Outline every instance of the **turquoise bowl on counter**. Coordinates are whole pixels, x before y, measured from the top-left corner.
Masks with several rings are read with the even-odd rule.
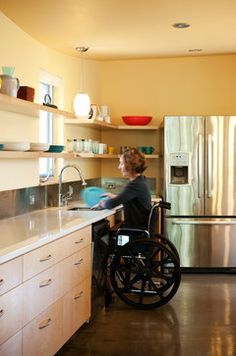
[[[4,147],[4,144],[0,144],[0,149],[1,151]]]

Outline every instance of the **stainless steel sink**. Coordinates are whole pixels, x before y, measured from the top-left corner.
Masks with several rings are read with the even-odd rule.
[[[91,208],[89,207],[81,207],[77,206],[79,207],[75,206],[77,207],[73,207],[66,209],[69,211],[91,211]]]

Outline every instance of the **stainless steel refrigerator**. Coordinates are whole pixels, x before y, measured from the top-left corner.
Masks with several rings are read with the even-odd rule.
[[[165,221],[165,231],[168,237],[175,245],[180,255],[181,266],[192,269],[215,270],[236,272],[236,116],[169,116],[164,118],[164,199],[171,203],[171,211],[166,210]]]

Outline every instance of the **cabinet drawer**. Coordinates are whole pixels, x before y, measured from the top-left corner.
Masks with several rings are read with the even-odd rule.
[[[31,356],[54,355],[57,350],[61,347],[63,343],[62,338],[62,299],[60,299],[28,324],[23,328],[23,356]]]
[[[22,351],[23,353],[22,346],[22,331],[19,331],[18,333],[13,336],[1,345],[0,346],[0,355],[3,356],[22,356]]]
[[[92,234],[91,225],[88,226],[82,229],[76,231],[64,237],[66,240],[67,238],[67,256],[68,256],[82,249],[86,246],[90,244],[91,244],[91,236]]]
[[[6,292],[16,286],[22,283],[23,260],[21,256],[10,261],[0,265],[0,295]]]
[[[59,264],[58,264],[41,273],[23,284],[24,305],[23,316],[23,326],[48,307],[50,304],[54,303],[57,299],[61,297],[61,280]]]
[[[31,278],[37,274],[47,269],[65,257],[65,243],[64,238],[60,239],[45,245],[28,253],[23,256],[24,260],[23,279],[25,281]]]
[[[62,270],[61,276],[63,281],[63,289],[66,293],[67,292],[77,285],[83,280],[89,277],[91,278],[91,245],[89,245],[78,252],[72,255],[63,261]]]
[[[63,297],[63,342],[66,342],[83,324],[85,322],[90,318],[91,312],[91,278],[86,279]]]
[[[30,279],[35,275],[43,271],[52,266],[56,263],[82,248],[87,245],[91,242],[91,225],[82,229],[67,235],[57,240],[47,244],[24,255],[24,268],[23,277],[24,281]]]
[[[22,328],[22,321],[23,299],[23,291],[22,284],[1,296],[0,297],[0,344],[2,343],[12,336],[18,331]]]

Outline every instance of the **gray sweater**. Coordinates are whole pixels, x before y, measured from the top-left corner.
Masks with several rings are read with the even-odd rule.
[[[141,175],[136,178],[128,183],[124,189],[114,198],[107,199],[105,202],[105,208],[111,209],[119,205],[123,204],[124,210],[125,223],[124,227],[137,228],[147,228],[148,222],[148,218],[151,207],[151,195],[149,190],[147,184],[145,176]]]

